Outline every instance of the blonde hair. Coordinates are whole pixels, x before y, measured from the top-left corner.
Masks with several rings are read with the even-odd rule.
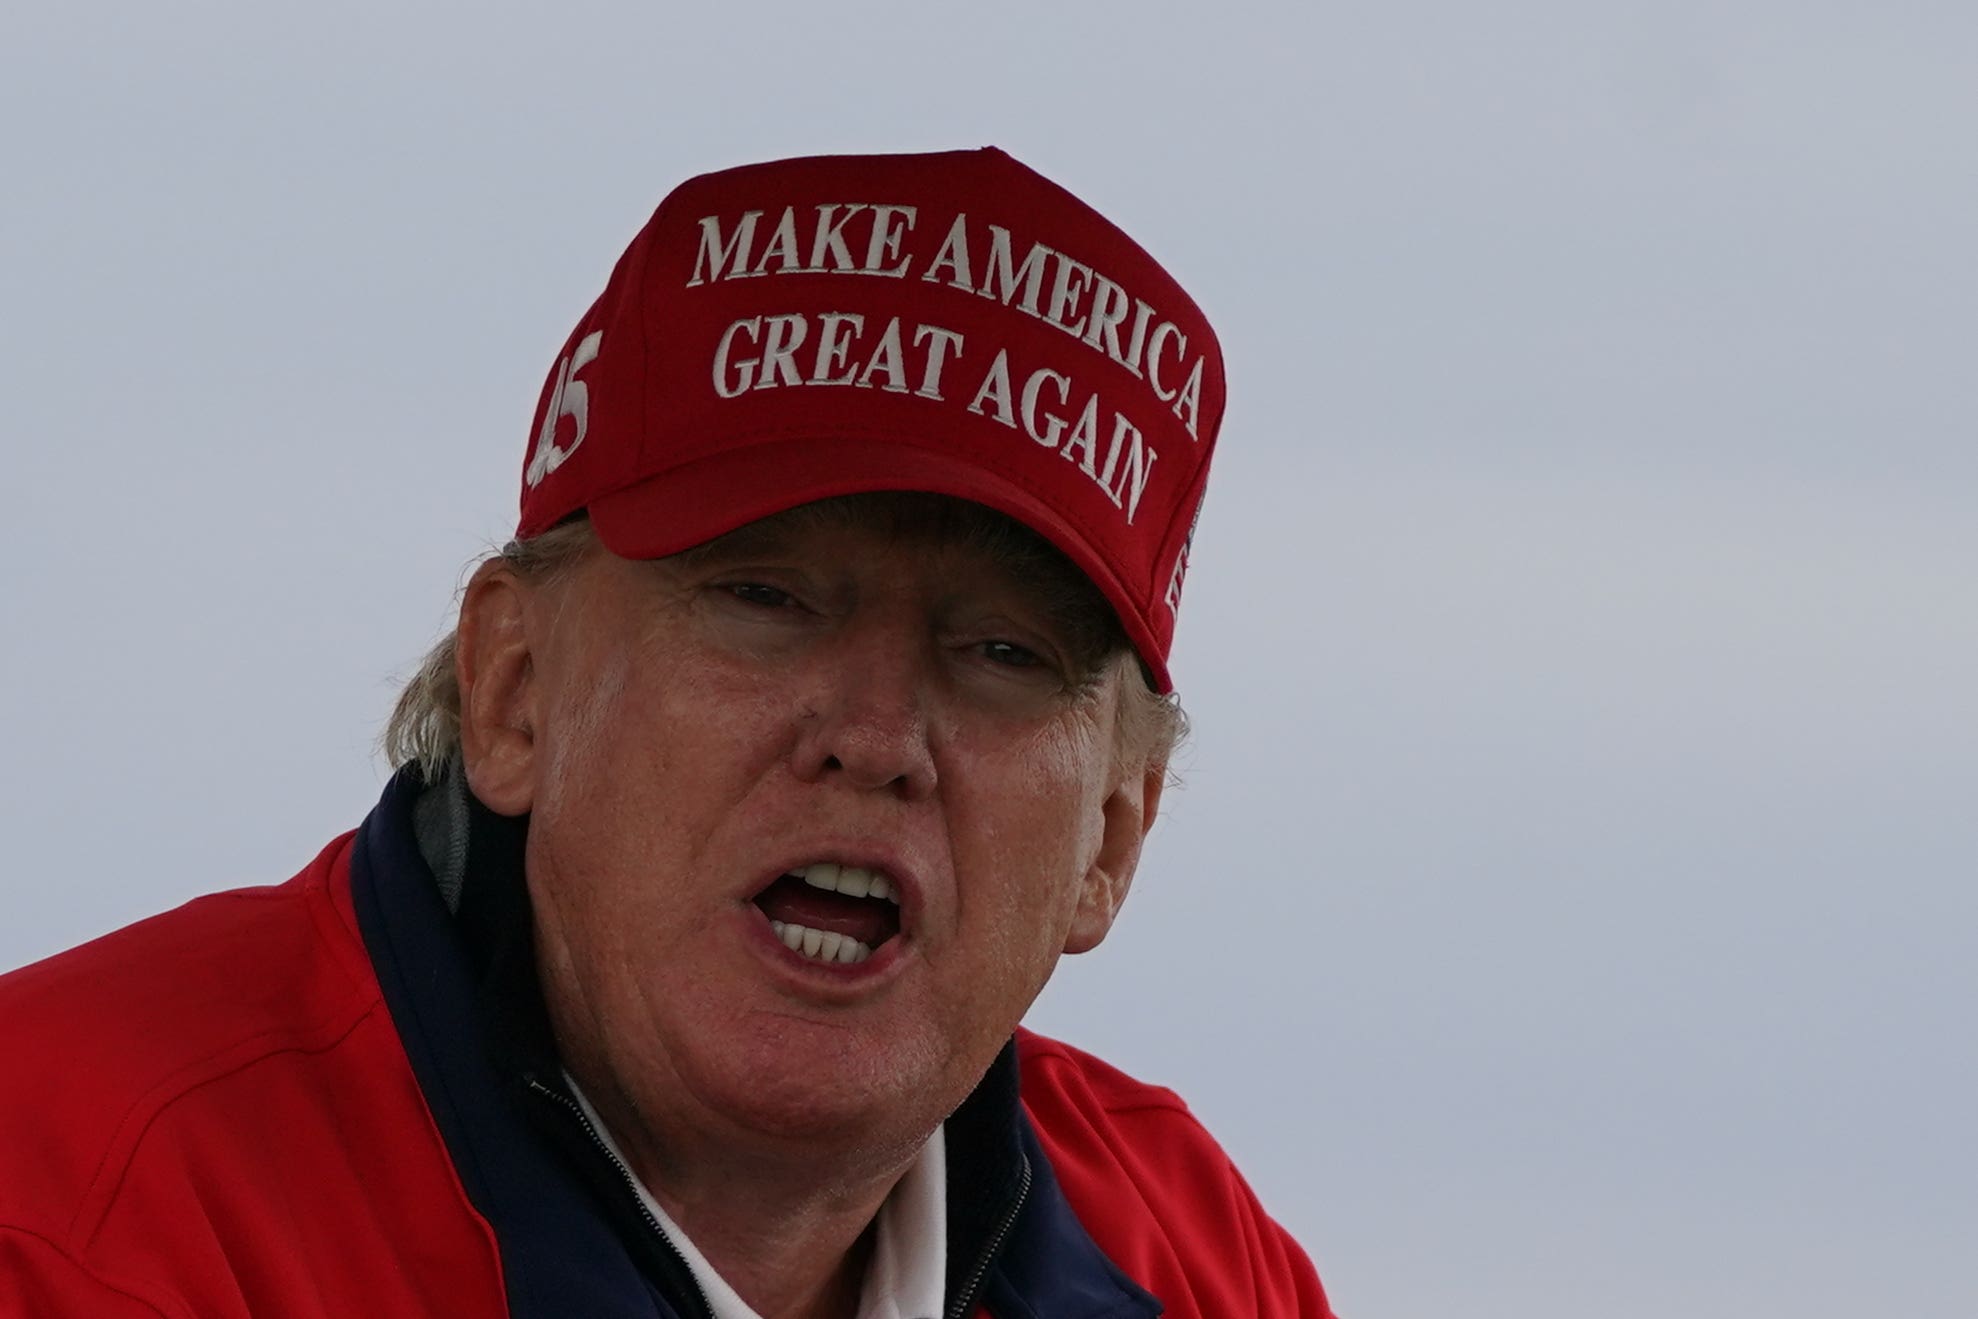
[[[436,782],[460,759],[461,695],[458,679],[456,630],[450,631],[429,651],[401,691],[379,741],[393,770],[412,763],[428,782]],[[596,541],[587,521],[568,522],[530,539],[511,541],[473,565],[500,560],[526,581],[549,581],[577,563]]]
[[[912,493],[849,495],[804,506],[790,513],[803,518],[878,518],[896,530],[914,528],[967,537],[972,543],[1021,566],[1024,579],[1038,581],[1062,596],[1068,613],[1089,621],[1091,636],[1084,641],[1096,656],[1125,664],[1115,749],[1138,764],[1168,763],[1187,733],[1187,718],[1175,696],[1159,694],[1147,680],[1113,611],[1089,580],[1043,538],[1021,524],[985,508],[947,497]],[[461,696],[457,673],[456,634],[450,632],[428,652],[400,693],[379,742],[392,769],[414,764],[427,782],[435,782],[459,761],[461,730]],[[580,518],[528,539],[509,542],[476,564],[500,560],[526,582],[548,582],[570,569],[599,543],[587,520]]]

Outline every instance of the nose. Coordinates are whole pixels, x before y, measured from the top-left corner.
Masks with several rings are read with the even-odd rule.
[[[802,710],[792,766],[800,781],[821,782],[834,778],[862,791],[888,791],[905,800],[925,800],[935,792],[937,776],[927,698],[928,666],[913,638],[877,628],[868,635],[843,637],[816,657],[809,699]]]

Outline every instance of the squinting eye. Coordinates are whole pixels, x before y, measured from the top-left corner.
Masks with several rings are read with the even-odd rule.
[[[727,585],[724,589],[743,602],[768,608],[779,608],[786,607],[793,603],[793,597],[787,592],[767,585],[746,582]]]
[[[989,641],[981,644],[981,649],[985,656],[997,664],[1015,668],[1027,668],[1039,666],[1043,661],[1035,652],[1014,643],[1003,641]]]

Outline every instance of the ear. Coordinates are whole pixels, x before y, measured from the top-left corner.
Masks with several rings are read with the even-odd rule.
[[[1138,773],[1129,772],[1102,804],[1103,832],[1099,854],[1085,876],[1079,903],[1066,939],[1064,952],[1081,954],[1102,943],[1122,907],[1136,869],[1144,840],[1156,819],[1167,775],[1166,760],[1149,761]]]
[[[501,815],[518,816],[532,809],[535,780],[536,685],[527,622],[530,590],[507,565],[497,560],[485,563],[474,573],[464,593],[456,636],[456,671],[460,694],[461,751],[469,786],[480,802]]]

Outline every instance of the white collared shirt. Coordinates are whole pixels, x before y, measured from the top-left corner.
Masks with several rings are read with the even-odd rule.
[[[880,1208],[877,1215],[874,1248],[864,1277],[857,1319],[937,1319],[942,1314],[946,1260],[946,1180],[944,1133],[938,1127]],[[641,1181],[577,1082],[565,1073],[570,1089],[594,1131],[626,1172],[640,1200],[684,1260],[717,1319],[761,1319],[714,1269]]]

